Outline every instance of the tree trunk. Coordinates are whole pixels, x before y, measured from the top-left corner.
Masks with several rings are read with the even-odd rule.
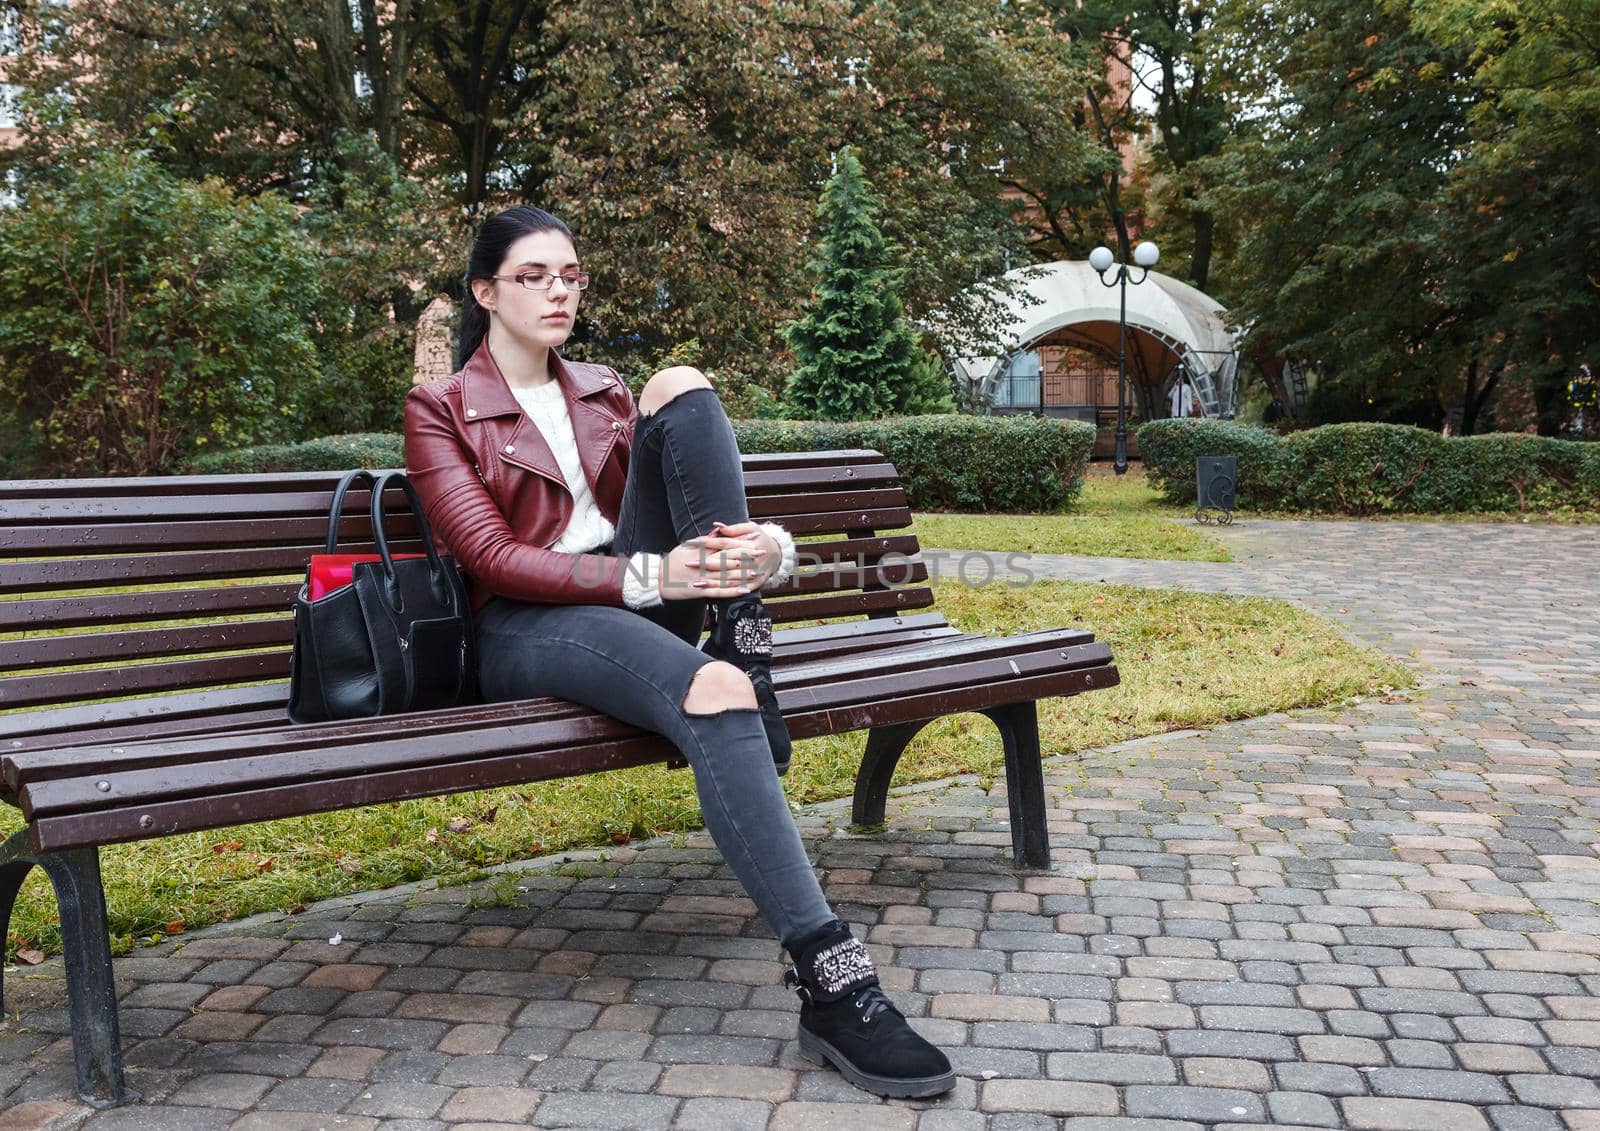
[[[1198,290],[1205,291],[1208,280],[1210,261],[1213,252],[1214,218],[1210,212],[1197,210],[1192,213],[1193,233],[1194,237],[1191,267],[1191,276],[1193,284]]]

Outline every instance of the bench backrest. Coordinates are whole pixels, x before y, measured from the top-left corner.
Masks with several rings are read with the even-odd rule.
[[[320,550],[337,472],[0,482],[0,711],[283,680],[289,672],[293,601],[311,554]],[[848,450],[745,456],[744,472],[752,519],[782,522],[801,541],[802,568],[768,604],[776,622],[810,622],[897,614],[933,604],[924,565],[903,560],[919,551],[897,471],[876,451]],[[350,493],[341,530],[341,551],[371,549],[366,491]],[[396,492],[389,501],[392,548],[416,550],[415,529]]]

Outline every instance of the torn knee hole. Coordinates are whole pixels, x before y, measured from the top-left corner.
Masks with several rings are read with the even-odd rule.
[[[737,709],[755,709],[758,705],[748,677],[733,665],[720,661],[715,661],[705,665],[697,671],[686,693],[682,705],[685,715],[710,716]]]

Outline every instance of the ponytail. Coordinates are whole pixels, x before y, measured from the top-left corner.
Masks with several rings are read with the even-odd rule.
[[[459,350],[456,369],[463,368],[467,362],[476,352],[487,334],[489,321],[487,313],[477,300],[469,280],[466,285],[460,317],[459,330]]]
[[[484,223],[474,239],[463,280],[465,289],[460,316],[458,369],[464,367],[482,344],[489,327],[488,313],[478,302],[472,290],[472,280],[493,276],[499,272],[511,245],[523,236],[542,231],[558,231],[576,246],[576,241],[569,227],[552,213],[530,206],[518,206],[499,213]]]

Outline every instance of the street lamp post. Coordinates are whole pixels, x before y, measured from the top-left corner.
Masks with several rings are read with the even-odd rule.
[[[1099,246],[1090,253],[1089,260],[1104,286],[1120,286],[1118,404],[1118,423],[1115,437],[1114,474],[1121,475],[1127,471],[1126,382],[1126,292],[1129,281],[1129,265],[1116,263],[1114,254],[1108,247]],[[1136,285],[1143,282],[1159,259],[1159,250],[1154,242],[1144,241],[1137,245],[1133,254],[1135,265],[1143,269],[1142,277],[1131,281]],[[1106,275],[1114,265],[1117,270],[1109,280]]]

